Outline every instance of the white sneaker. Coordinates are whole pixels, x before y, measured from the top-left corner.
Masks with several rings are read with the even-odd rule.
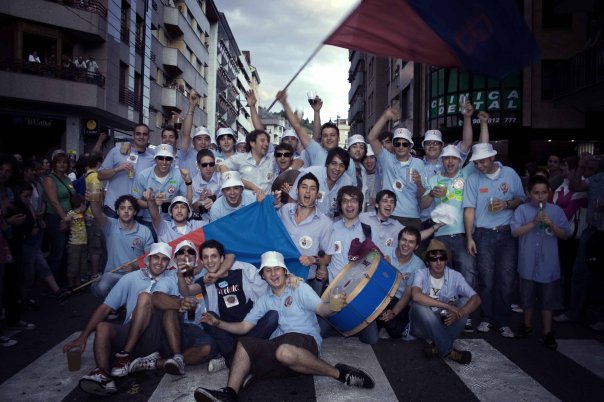
[[[464,328],[464,332],[469,333],[473,333],[475,330],[472,324],[472,319],[470,318],[469,317],[466,321],[465,327]]]
[[[185,364],[182,355],[174,355],[173,357],[167,360],[164,364],[164,371],[169,374],[176,375],[185,375]]]
[[[504,337],[505,338],[514,338],[515,336],[509,326],[504,326],[500,327],[498,331],[499,331],[500,335]]]
[[[476,329],[480,332],[485,333],[489,332],[492,326],[493,325],[488,322],[485,321],[481,322],[480,323]]]
[[[524,310],[517,304],[511,304],[511,310],[514,312],[519,313],[523,313]]]
[[[156,363],[160,358],[160,354],[157,352],[156,352],[144,357],[140,357],[133,360],[130,364],[129,369],[129,373],[135,373],[133,372],[156,370],[157,368]]]
[[[226,363],[224,357],[218,357],[220,358],[211,359],[208,365],[208,372],[210,373],[214,373],[223,370],[227,368]]]
[[[561,323],[568,322],[570,321],[569,317],[564,313],[560,313],[562,314],[555,315],[553,318],[553,321]]]
[[[381,328],[379,331],[379,339],[390,339],[390,336],[387,331],[386,328]]]

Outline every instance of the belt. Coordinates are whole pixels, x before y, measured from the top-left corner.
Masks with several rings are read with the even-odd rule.
[[[502,226],[498,226],[490,228],[476,228],[480,230],[499,232],[506,231],[511,231],[510,225],[500,225]]]
[[[460,237],[464,237],[466,236],[465,233],[459,233],[455,234],[451,234],[435,236],[437,238],[442,237],[455,238]]]

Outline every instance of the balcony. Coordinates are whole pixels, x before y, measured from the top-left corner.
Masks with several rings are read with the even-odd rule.
[[[161,93],[161,104],[164,108],[173,109],[180,111],[184,110],[188,104],[186,97],[184,93],[184,89],[181,89],[177,87],[172,88],[168,87],[163,87]]]
[[[167,31],[173,36],[179,36],[183,35],[182,26],[188,25],[187,21],[178,8],[168,6],[164,6],[164,25]]]
[[[556,102],[571,106],[583,111],[600,111],[604,109],[604,98],[602,94],[604,90],[604,43],[600,43],[581,52],[571,58],[560,63],[556,69],[553,92],[553,97]]]
[[[163,60],[163,64],[168,71],[169,69],[171,74],[181,74],[185,69],[185,64],[189,62],[182,53],[176,48],[165,47],[162,52]]]
[[[348,119],[350,124],[356,121],[364,121],[364,110],[365,104],[363,96],[358,96],[351,105],[349,111],[349,117]]]
[[[349,102],[350,103],[355,97],[358,92],[364,90],[364,77],[365,73],[361,71],[359,71],[352,77],[351,86],[348,96]]]
[[[102,88],[105,86],[105,78],[102,74],[94,73],[88,73],[87,71],[74,68],[64,68],[61,66],[52,65],[43,63],[31,63],[25,60],[17,59],[5,59],[0,61],[0,70],[13,72],[17,73],[34,75],[51,79],[74,81],[97,85]]]

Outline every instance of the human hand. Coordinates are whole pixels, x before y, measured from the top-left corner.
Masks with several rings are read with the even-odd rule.
[[[304,266],[310,266],[315,264],[315,260],[314,256],[303,255],[299,257],[299,262]]]
[[[278,91],[276,96],[277,100],[283,104],[287,102],[287,93],[285,89]]]
[[[400,119],[400,111],[396,108],[392,106],[390,106],[385,110],[384,115],[387,119],[392,120],[396,120]]]
[[[381,314],[380,319],[381,320],[385,322],[387,322],[394,318],[395,318],[396,315],[394,313],[391,309],[387,309]]]
[[[245,93],[245,98],[248,106],[253,108],[254,107],[255,107],[257,103],[257,99],[255,95],[255,92],[251,89]]]
[[[447,188],[443,186],[436,186],[430,191],[430,195],[434,198],[441,198],[445,196],[447,192]]]
[[[190,174],[188,169],[184,168],[180,168],[181,178],[182,176],[183,181],[187,182],[191,182],[191,179]]]
[[[26,216],[25,214],[17,214],[5,219],[7,220],[5,221],[10,225],[20,225],[24,223],[25,222]]]
[[[475,242],[472,238],[468,238],[466,243],[468,243],[466,245],[468,253],[473,256],[476,256],[477,252],[477,248]]]
[[[77,348],[81,351],[79,352],[83,354],[85,350],[86,346],[86,339],[83,339],[81,336],[69,342],[64,345],[63,350],[65,353],[72,349]]]
[[[199,103],[199,99],[200,101],[199,95],[195,90],[191,90],[189,94],[188,100],[189,102],[189,106],[197,106]]]
[[[299,283],[304,283],[304,280],[300,277],[296,276],[292,274],[288,274],[290,275],[287,275],[287,284],[289,284],[293,291],[294,290],[297,288],[297,287]]]
[[[203,278],[204,284],[208,285],[210,284],[214,284],[218,278],[216,274],[207,272],[209,273],[206,273]]]
[[[155,199],[154,192],[152,188],[147,188],[143,193],[143,198],[148,202],[155,203]]]
[[[461,111],[462,115],[465,117],[470,117],[473,115],[474,111],[473,105],[469,99],[466,99],[466,101],[462,110]]]
[[[315,277],[317,280],[322,280],[320,281],[326,280],[328,276],[328,272],[326,268],[322,267],[318,267],[316,270]]]
[[[203,323],[207,324],[214,327],[218,326],[220,322],[220,320],[212,314],[208,313],[209,312],[204,312],[201,316],[200,322]]]
[[[311,106],[314,111],[319,112],[321,109],[323,105],[323,102],[321,98],[317,95],[314,100],[316,101],[311,105]]]
[[[481,123],[482,124],[486,124],[488,123],[489,115],[486,111],[481,111],[478,113],[478,117]]]

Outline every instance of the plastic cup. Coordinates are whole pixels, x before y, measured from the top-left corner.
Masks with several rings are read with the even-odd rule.
[[[81,355],[79,347],[75,347],[66,352],[67,358],[68,370],[71,371],[79,371],[81,366]]]
[[[330,309],[333,311],[341,311],[341,310],[343,306],[343,288],[339,286],[335,286],[331,291],[330,296]]]
[[[496,198],[491,197],[489,200],[488,207],[488,211],[492,213],[495,212],[495,205],[494,205],[496,200],[494,199]]]
[[[195,297],[187,297],[188,300],[192,302],[192,306],[187,310],[187,319],[190,321],[194,321],[197,307],[197,298]]]
[[[316,94],[314,91],[308,91],[307,94],[307,96],[309,104],[313,105],[316,103],[316,99],[315,99],[317,95]]]
[[[413,174],[415,171],[415,169],[413,168],[409,168],[408,173],[408,179],[410,182],[414,182]]]

